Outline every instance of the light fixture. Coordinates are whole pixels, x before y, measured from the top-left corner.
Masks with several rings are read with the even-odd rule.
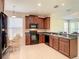
[[[62,3],[62,7],[63,6],[66,4]]]
[[[16,18],[15,14],[15,10],[13,10],[13,12],[11,13],[13,13],[11,17],[14,18]],[[15,9],[15,5],[14,4],[13,9]]]
[[[16,18],[16,16],[12,16],[12,18]]]
[[[36,4],[40,7],[42,4],[40,3]]]

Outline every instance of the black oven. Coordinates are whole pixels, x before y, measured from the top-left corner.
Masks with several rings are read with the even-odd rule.
[[[38,31],[30,31],[30,32],[31,44],[38,44],[39,42],[39,36],[37,32]]]

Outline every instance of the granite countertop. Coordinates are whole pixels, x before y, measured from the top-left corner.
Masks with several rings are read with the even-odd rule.
[[[37,32],[37,34],[49,35],[51,35],[64,38],[69,39],[77,39],[78,38],[77,35],[71,34],[67,34],[63,35],[65,34],[61,35],[59,33],[47,32]],[[26,32],[26,34],[31,34],[28,32]]]
[[[44,33],[42,34],[47,35],[51,35],[64,38],[69,39],[77,39],[77,35],[67,35],[69,34],[65,35],[54,34],[50,33],[52,34]]]

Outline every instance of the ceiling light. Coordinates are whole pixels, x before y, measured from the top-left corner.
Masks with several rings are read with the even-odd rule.
[[[13,10],[13,15],[11,16],[12,18],[16,18],[15,14],[15,10]],[[15,9],[15,5],[13,5],[13,9]]]
[[[62,7],[63,6],[66,4],[62,3]]]
[[[16,16],[11,16],[12,18],[16,18]]]
[[[41,3],[36,4],[39,6],[41,6]]]

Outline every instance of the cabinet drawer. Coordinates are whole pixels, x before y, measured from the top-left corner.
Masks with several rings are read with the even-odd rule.
[[[52,47],[55,49],[58,50],[58,46],[56,45]]]
[[[44,35],[40,35],[39,33],[39,43],[44,43],[45,41],[45,36]]]
[[[53,39],[50,38],[49,40],[49,44],[52,48],[53,46]]]

